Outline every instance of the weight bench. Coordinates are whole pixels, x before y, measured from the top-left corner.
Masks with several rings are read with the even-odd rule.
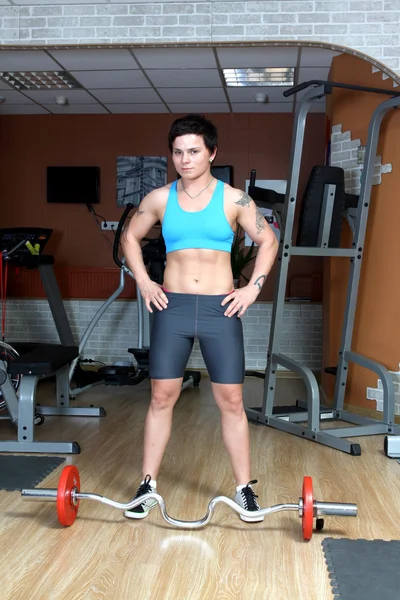
[[[9,441],[0,440],[0,452],[64,453],[75,454],[80,453],[80,445],[76,442],[40,442],[34,440],[35,422],[35,414],[48,415],[89,416],[105,416],[104,408],[82,407],[69,407],[69,366],[73,360],[79,356],[78,347],[57,345],[41,345],[11,361],[7,364],[0,359],[0,388],[7,406],[11,422],[17,426],[18,431],[17,440]],[[56,385],[57,405],[53,407],[36,405],[36,389],[39,379],[56,375]],[[9,376],[22,375],[19,390],[18,397]]]

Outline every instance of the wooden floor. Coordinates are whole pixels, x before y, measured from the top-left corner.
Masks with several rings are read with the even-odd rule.
[[[322,501],[355,502],[359,508],[359,518],[326,518],[324,531],[314,533],[311,542],[303,542],[300,521],[296,512],[282,512],[268,517],[261,524],[245,524],[226,506],[218,505],[211,524],[200,530],[182,530],[171,527],[162,519],[158,506],[142,523],[125,519],[121,511],[87,500],[82,502],[77,520],[71,528],[62,528],[57,521],[55,504],[22,501],[19,492],[0,491],[0,540],[2,571],[0,596],[2,600],[200,600],[333,600],[321,543],[324,537],[400,539],[400,464],[383,456],[383,436],[356,438],[362,447],[362,456],[354,457],[264,426],[250,424],[254,478],[259,480],[256,490],[261,506],[299,501],[304,474],[313,477],[315,498]],[[102,419],[49,417],[37,431],[38,439],[78,440],[82,449],[81,455],[67,456],[65,464],[76,464],[80,471],[83,491],[96,493],[124,502],[130,500],[138,485],[141,467],[143,423],[149,401],[149,383],[145,382],[135,388],[100,387],[79,398],[79,404],[104,406],[108,415]],[[228,458],[221,439],[219,413],[214,404],[208,379],[203,377],[200,388],[185,390],[175,409],[173,431],[158,480],[158,492],[164,496],[170,516],[195,521],[205,515],[209,499],[220,494],[233,496],[234,484]],[[245,383],[246,405],[260,405],[263,381],[252,379]],[[278,396],[283,403],[293,403],[296,397],[294,380],[278,380]],[[61,466],[41,483],[40,487],[57,487]],[[0,439],[10,438],[11,425],[0,422]],[[39,393],[47,393],[44,385]]]

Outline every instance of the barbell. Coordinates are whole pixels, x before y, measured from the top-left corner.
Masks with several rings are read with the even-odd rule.
[[[151,499],[155,500],[158,504],[163,518],[169,524],[179,528],[190,529],[197,529],[209,524],[217,504],[222,503],[228,506],[239,514],[250,518],[255,516],[254,512],[246,510],[228,497],[220,496],[213,498],[209,503],[206,515],[198,521],[184,521],[173,518],[168,515],[163,497],[157,493],[152,492],[141,496],[126,503],[121,503],[93,493],[85,493],[80,491],[80,475],[76,466],[72,465],[63,468],[57,489],[38,488],[34,489],[23,489],[20,494],[23,500],[56,502],[58,519],[62,526],[72,526],[77,516],[80,501],[86,499],[100,502],[122,510],[130,510]],[[314,500],[312,478],[307,476],[303,479],[302,496],[297,504],[281,504],[261,509],[257,513],[257,518],[281,511],[297,511],[302,521],[303,540],[310,540],[313,532],[313,519],[316,518],[316,529],[322,529],[324,524],[322,516],[357,517],[357,504],[321,502]]]

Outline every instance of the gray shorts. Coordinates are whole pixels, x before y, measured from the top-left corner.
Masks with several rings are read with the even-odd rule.
[[[183,377],[195,338],[198,338],[203,358],[212,382],[226,384],[240,384],[244,382],[245,366],[242,322],[238,316],[228,317],[224,315],[228,305],[220,306],[226,295],[200,295],[165,292],[169,302],[167,309],[160,311],[154,308],[154,318],[152,323],[149,358],[151,379],[173,379]]]

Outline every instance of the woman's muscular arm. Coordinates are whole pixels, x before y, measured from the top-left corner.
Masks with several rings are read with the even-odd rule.
[[[143,259],[141,247],[141,241],[159,220],[160,204],[162,201],[161,188],[153,191],[143,199],[134,215],[130,221],[129,225],[124,231],[121,238],[121,243],[126,262],[133,274],[147,308],[152,313],[151,301],[157,309],[161,310],[167,307],[168,301],[160,285],[150,279],[145,265]]]

